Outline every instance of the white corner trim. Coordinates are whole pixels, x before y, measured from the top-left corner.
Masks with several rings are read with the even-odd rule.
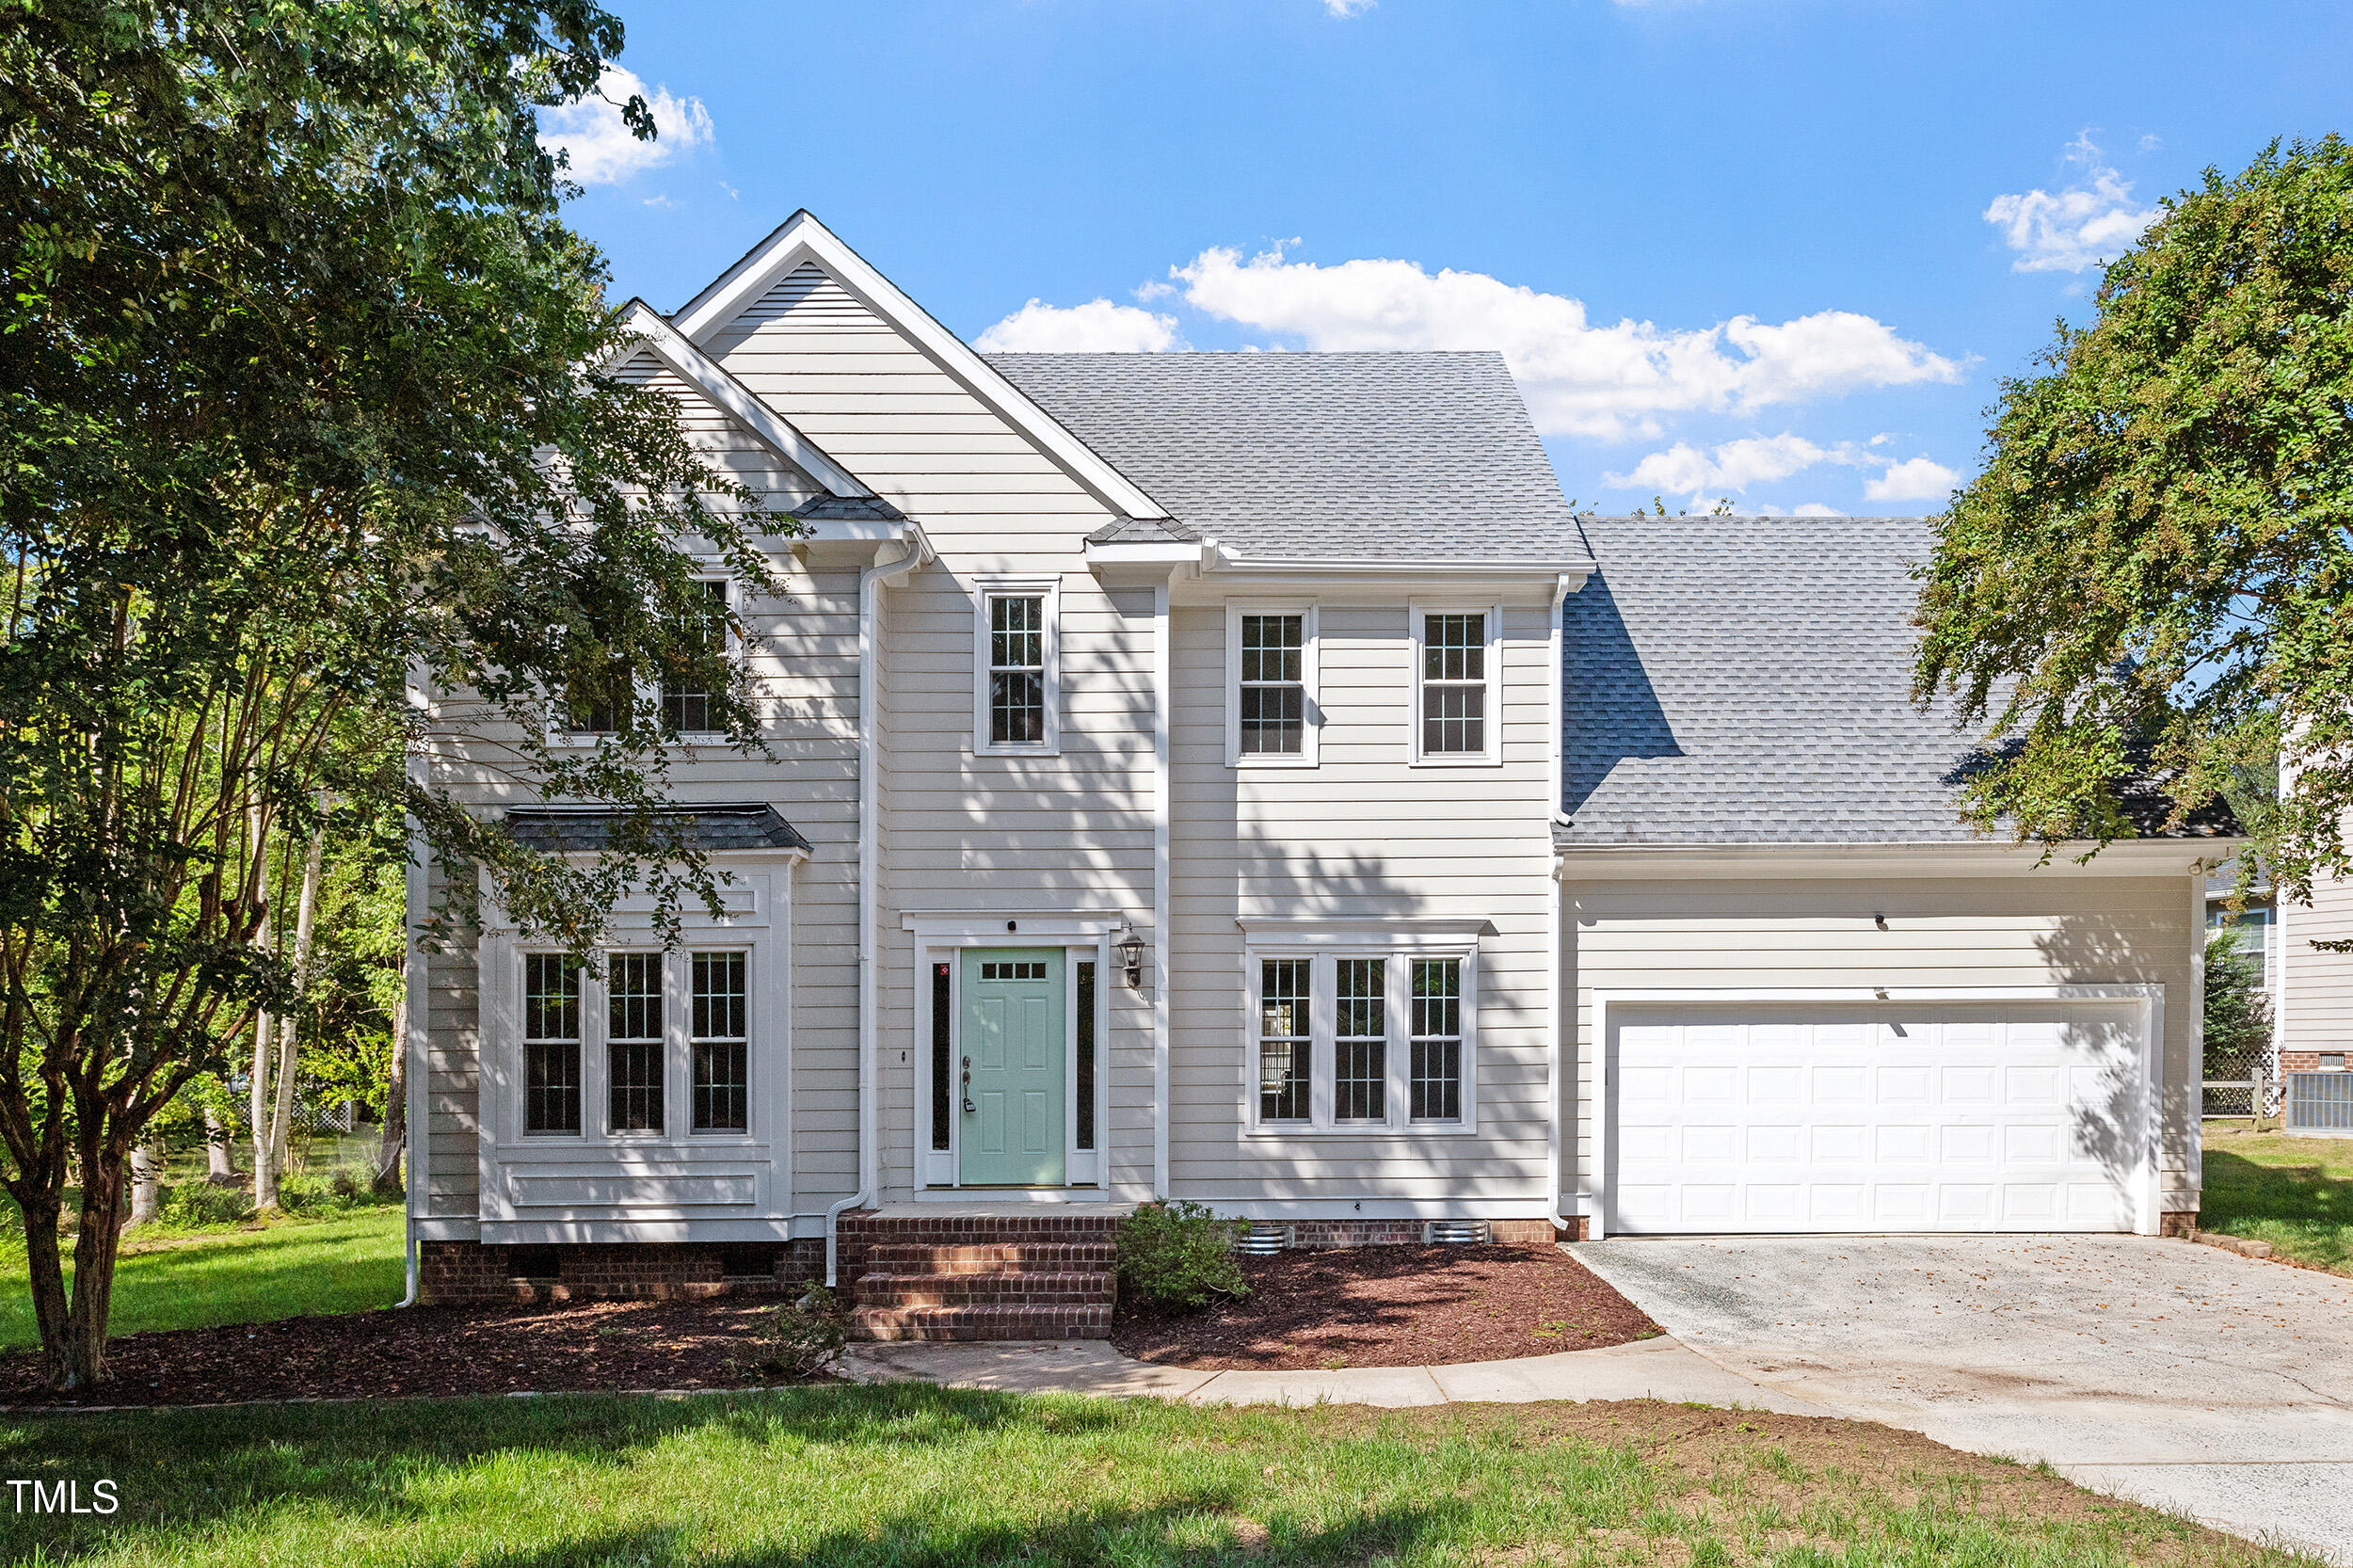
[[[1153,943],[1153,1195],[1165,1200],[1171,1193],[1172,1061],[1170,982],[1172,973],[1173,866],[1173,657],[1170,585],[1164,581],[1154,587],[1152,662],[1152,691]],[[1105,1187],[1109,1187],[1109,1147],[1105,1144]]]
[[[866,306],[887,319],[946,372],[1052,456],[1083,486],[1113,510],[1143,520],[1168,518],[1163,507],[1064,428],[969,347],[804,209],[799,211],[673,316],[675,329],[698,345],[733,320],[778,279],[805,262],[814,262]]]
[[[640,299],[625,307],[625,326],[641,336],[643,345],[794,465],[820,482],[833,495],[871,499],[874,492],[818,447]]]
[[[1610,1013],[1615,1008],[1651,1004],[1728,1005],[1792,1002],[1929,1004],[1988,1001],[2127,1001],[2137,1003],[2141,1030],[2141,1065],[2144,1082],[2142,1163],[2134,1184],[2135,1233],[2154,1236],[2159,1226],[2165,986],[2160,982],[2095,984],[1788,987],[1758,986],[1596,989],[1590,993],[1593,1064],[1593,1179],[1586,1198],[1590,1240],[1605,1240],[1608,1210],[1608,1152],[1611,1121],[1609,1068]]]

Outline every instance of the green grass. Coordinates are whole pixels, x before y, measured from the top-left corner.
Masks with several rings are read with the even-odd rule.
[[[2204,1179],[2199,1225],[2204,1229],[2269,1242],[2280,1255],[2320,1268],[2353,1275],[2353,1138],[2297,1138],[2252,1131],[2245,1120],[2204,1123]]]
[[[0,1511],[0,1551],[12,1562],[106,1565],[461,1564],[481,1568],[617,1565],[1151,1564],[1272,1563],[1736,1564],[1796,1568],[2086,1568],[2188,1564],[2281,1568],[2309,1560],[2233,1542],[2168,1515],[2081,1492],[2050,1476],[1868,1426],[1651,1405],[1239,1411],[898,1386],[657,1400],[601,1396],[49,1417],[0,1423],[0,1478],[114,1483],[121,1510],[108,1518]]]
[[[171,1234],[140,1230],[128,1233],[113,1287],[109,1321],[110,1336],[389,1306],[401,1299],[405,1285],[403,1210],[397,1203],[296,1217],[268,1226]],[[26,1263],[21,1237],[12,1235],[0,1244],[0,1352],[34,1349],[39,1343],[30,1302]]]

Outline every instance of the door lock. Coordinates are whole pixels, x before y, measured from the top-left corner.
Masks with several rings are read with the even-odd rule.
[[[970,1097],[969,1093],[972,1067],[970,1055],[965,1055],[962,1059],[962,1069],[961,1080],[963,1091],[962,1107],[963,1112],[968,1114],[976,1112],[977,1108]]]

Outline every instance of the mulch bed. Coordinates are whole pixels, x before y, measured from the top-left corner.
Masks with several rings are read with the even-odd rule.
[[[1270,1257],[1241,1259],[1250,1294],[1181,1316],[1157,1316],[1121,1306],[1112,1338],[1120,1349],[1144,1361],[1215,1369],[1297,1369],[1456,1364],[1537,1355],[1625,1343],[1662,1332],[1640,1309],[1558,1248],[1485,1245],[1430,1245],[1289,1250]]]
[[[0,1356],[0,1405],[178,1405],[297,1398],[388,1398],[590,1390],[719,1388],[776,1384],[783,1379],[736,1366],[760,1311],[777,1300],[723,1300],[502,1307],[414,1307],[126,1336],[110,1341],[111,1382],[87,1397],[62,1398],[41,1384],[37,1355]]]

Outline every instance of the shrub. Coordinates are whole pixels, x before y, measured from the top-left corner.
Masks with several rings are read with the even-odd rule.
[[[242,1224],[252,1216],[251,1197],[239,1188],[212,1185],[200,1179],[176,1184],[164,1190],[158,1199],[157,1223],[171,1228],[194,1229],[231,1226]]]
[[[792,1381],[809,1381],[824,1373],[842,1352],[848,1329],[836,1293],[821,1286],[814,1286],[796,1304],[776,1305],[761,1314],[751,1340],[735,1353],[735,1363],[742,1370],[765,1373]]]
[[[1180,1200],[1142,1204],[1122,1222],[1117,1237],[1117,1277],[1123,1289],[1162,1310],[1191,1311],[1205,1305],[1213,1295],[1244,1296],[1248,1288],[1230,1247],[1238,1222],[1219,1221],[1205,1205]]]

